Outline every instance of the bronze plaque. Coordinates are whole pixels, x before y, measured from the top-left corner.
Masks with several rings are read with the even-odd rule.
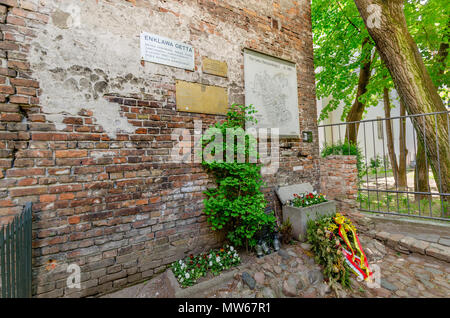
[[[228,75],[228,67],[226,62],[210,59],[205,57],[204,59],[203,57],[203,72],[207,74],[210,74],[223,77],[227,77]]]
[[[176,83],[176,97],[177,111],[198,113],[213,114],[226,115],[228,111],[228,97],[226,88],[214,86],[205,85],[178,80]]]

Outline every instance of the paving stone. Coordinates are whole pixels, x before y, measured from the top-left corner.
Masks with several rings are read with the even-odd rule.
[[[395,248],[398,244],[398,243],[404,236],[403,234],[395,233],[389,235],[386,240],[386,245],[390,247]]]
[[[394,292],[399,289],[396,286],[382,278],[381,281],[381,286],[386,289],[390,291],[394,291]]]
[[[351,278],[353,290],[341,290],[338,295],[328,291],[329,287],[323,282],[322,269],[315,263],[313,258],[306,255],[300,243],[295,246],[290,246],[284,249],[288,255],[289,259],[278,253],[274,253],[263,258],[263,262],[259,264],[255,262],[251,263],[245,271],[255,280],[255,290],[248,289],[246,282],[241,283],[241,287],[237,284],[230,288],[230,294],[223,293],[224,297],[264,297],[268,298],[277,297],[353,297],[357,298],[364,297],[401,298],[410,297],[449,297],[449,287],[450,272],[448,264],[428,255],[415,254],[398,256],[396,251],[389,247],[385,247],[385,252],[379,265],[382,276],[381,283],[381,288],[368,288],[364,282],[358,282],[352,274]],[[257,283],[258,273],[264,274],[264,285]],[[367,245],[374,246],[370,239],[366,239],[363,248]],[[414,242],[413,240],[403,240],[403,244]],[[363,293],[360,288],[364,289]]]
[[[387,298],[388,297],[392,294],[391,293],[388,289],[382,288],[376,288],[375,290],[375,294],[379,297]]]
[[[436,269],[432,267],[425,266],[424,269],[427,271],[432,273],[436,275],[441,275],[445,274],[443,272]]]
[[[282,268],[279,266],[274,266],[273,268],[275,273],[278,274],[280,274],[282,272]]]
[[[310,251],[312,247],[312,245],[307,243],[301,243],[300,245],[302,248],[303,249],[307,251]]]
[[[420,240],[425,241],[432,243],[436,243],[439,241],[440,237],[439,235],[435,234],[426,234],[416,233],[418,234],[414,234],[414,237]]]
[[[444,245],[450,247],[450,238],[447,238],[441,237],[438,241],[439,244]]]
[[[376,233],[376,238],[382,241],[386,241],[390,236],[390,233],[386,232],[380,232]]]
[[[399,290],[395,292],[396,295],[400,297],[407,297],[409,296],[407,292],[400,290]]]
[[[411,283],[412,282],[412,278],[408,277],[405,275],[401,273],[399,273],[396,275],[399,280],[404,284],[407,285]]]
[[[287,280],[286,279],[283,283],[283,293],[284,295],[289,297],[293,297],[297,295],[297,289],[296,287],[298,282],[297,281],[294,275],[290,275]]]
[[[450,263],[450,247],[434,243],[432,243],[426,250],[426,254],[445,261]]]
[[[291,256],[286,252],[288,251],[286,251],[282,249],[281,248],[278,252],[279,255],[284,259],[289,259]]]
[[[323,275],[321,271],[319,270],[313,270],[308,273],[309,282],[313,285],[317,284],[323,281]]]
[[[423,264],[423,259],[413,255],[408,256],[408,261],[418,264]]]
[[[264,285],[265,278],[265,274],[261,272],[258,272],[254,274],[254,278],[257,284],[262,285]]]
[[[331,288],[325,283],[321,283],[318,288],[318,292],[321,297],[324,297],[325,295],[330,293],[331,292]]]
[[[399,245],[406,248],[412,252],[416,252],[424,255],[425,253],[426,248],[429,247],[430,243],[422,240],[418,240],[412,237],[407,236],[403,238],[399,241]]]
[[[256,285],[256,281],[255,280],[249,273],[245,272],[242,275],[242,279],[245,284],[252,290],[254,289]]]
[[[416,297],[420,296],[419,295],[419,290],[418,292],[417,288],[412,287],[408,287],[406,290],[406,292],[407,292],[409,296]]]
[[[426,281],[430,280],[431,277],[430,274],[426,273],[415,273],[415,276],[421,280],[428,280]]]
[[[265,299],[266,298],[274,298],[276,297],[275,293],[271,288],[265,287],[262,292],[262,293]]]
[[[420,274],[415,276],[418,276],[420,282],[428,288],[434,288],[434,285],[431,283],[428,275]]]

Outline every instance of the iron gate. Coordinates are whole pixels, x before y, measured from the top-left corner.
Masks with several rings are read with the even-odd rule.
[[[450,111],[382,118],[359,121],[320,125],[319,130],[320,149],[322,156],[331,155],[357,155],[359,172],[358,197],[360,211],[450,221],[450,193],[442,190],[442,180],[450,177],[443,174],[443,170],[448,172],[449,167],[444,168],[439,158],[439,149],[443,147],[443,142],[450,143]],[[418,141],[417,130],[425,131],[425,126],[430,127],[429,122],[434,122],[433,129],[436,137],[439,133],[441,139]],[[434,170],[430,168],[430,158],[425,154],[432,146],[436,150],[439,164]],[[348,142],[352,129],[356,130],[357,140],[356,145]],[[398,169],[402,163],[402,176],[394,171],[392,161],[396,161]],[[444,123],[444,129],[447,135],[442,138],[442,125],[438,128],[438,116],[442,116],[439,121]],[[424,157],[425,162],[421,159],[421,166],[417,166],[417,160]],[[387,125],[391,125],[391,134],[388,133]],[[392,140],[389,145],[388,138]]]
[[[1,279],[0,284],[1,294],[1,298],[27,298],[32,296],[32,207],[31,203],[27,203],[22,213],[14,218],[13,221],[0,229],[0,267]]]

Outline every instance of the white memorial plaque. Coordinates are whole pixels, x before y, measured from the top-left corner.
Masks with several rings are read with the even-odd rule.
[[[194,51],[193,47],[187,44],[160,36],[144,32],[142,32],[140,37],[141,51],[141,59],[146,61],[194,71],[195,66],[194,57]]]
[[[289,137],[297,137],[300,135],[297,80],[296,64],[247,49],[244,52],[245,84],[245,101],[246,105],[252,104],[258,112],[255,115],[258,121],[256,128],[279,128],[280,136]]]

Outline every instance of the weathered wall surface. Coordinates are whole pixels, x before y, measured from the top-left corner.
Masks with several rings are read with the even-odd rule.
[[[194,120],[201,119],[205,128],[223,117],[211,115],[176,112],[175,81],[180,80],[220,86],[228,89],[230,103],[244,103],[243,48],[250,48],[296,62],[298,74],[300,130],[313,130],[314,143],[304,143],[297,139],[281,139],[281,162],[278,174],[266,177],[268,199],[277,206],[273,186],[308,181],[319,187],[319,168],[310,11],[309,1],[278,0],[256,1],[231,0],[225,1],[203,0],[175,1],[137,0],[135,5],[123,0],[0,0],[0,112],[0,222],[7,222],[29,201],[34,202],[34,294],[40,297],[79,297],[103,293],[150,277],[173,261],[189,253],[206,249],[217,243],[216,237],[210,232],[202,211],[203,192],[210,179],[198,164],[167,164],[174,141],[170,135],[176,127],[193,129]],[[195,72],[140,62],[139,35],[142,30],[187,43],[195,47]],[[202,74],[202,57],[226,61],[228,65],[228,78]],[[82,290],[66,289],[66,266],[72,263],[80,264],[82,272]]]
[[[345,213],[355,213],[357,207],[358,179],[358,172],[356,164],[357,163],[356,156],[344,156],[334,155],[321,159],[320,164],[320,173],[321,191],[330,199],[336,200],[337,204],[337,211]]]

